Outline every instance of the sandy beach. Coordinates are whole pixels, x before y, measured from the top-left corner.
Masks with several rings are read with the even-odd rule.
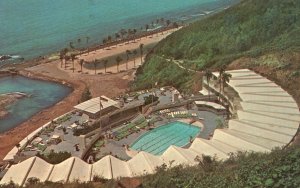
[[[128,70],[127,70],[125,61],[121,62],[119,67],[120,73],[117,73],[117,69],[115,64],[109,65],[107,68],[107,72],[111,72],[113,74],[104,74],[104,67],[100,65],[98,68],[96,76],[93,67],[85,66],[83,69],[83,73],[79,72],[80,66],[78,62],[74,62],[75,68],[74,74],[72,68],[72,64],[69,60],[66,65],[66,69],[62,67],[60,60],[55,60],[45,63],[46,61],[30,63],[17,67],[22,75],[34,78],[59,82],[65,84],[71,85],[74,90],[71,94],[57,104],[34,115],[34,116],[17,127],[0,135],[0,159],[2,160],[5,156],[12,148],[29,134],[36,129],[55,118],[72,110],[74,105],[78,104],[82,93],[85,88],[88,87],[94,97],[101,95],[105,95],[109,97],[113,97],[118,96],[128,91],[128,84],[134,77],[135,70],[134,63],[134,59],[131,59],[128,63]],[[78,59],[82,58],[88,61],[106,58],[125,53],[126,50],[131,50],[136,49],[139,51],[139,46],[141,43],[145,45],[154,45],[161,40],[177,29],[172,29],[170,31],[153,35],[153,37],[145,37],[134,42],[130,42],[129,44],[122,43],[108,49],[101,49],[79,56]],[[138,54],[136,57],[136,67],[141,64],[139,53]],[[143,54],[147,54],[146,50]]]
[[[166,32],[159,33],[133,41],[121,43],[117,45],[114,45],[108,48],[103,49],[99,49],[91,52],[82,54],[75,57],[78,59],[74,62],[74,66],[75,70],[74,73],[80,73],[80,67],[79,60],[82,59],[86,62],[83,66],[82,72],[85,74],[95,74],[94,66],[92,62],[95,60],[99,60],[100,61],[105,59],[108,60],[108,63],[106,71],[110,73],[119,73],[116,64],[115,57],[120,56],[123,60],[119,66],[119,72],[126,71],[136,68],[141,65],[140,50],[140,44],[144,44],[144,48],[143,59],[147,53],[147,50],[151,49],[156,44],[163,39],[178,29],[171,29]],[[58,66],[62,70],[73,74],[72,64],[69,60],[67,63],[67,68]],[[131,55],[126,67],[126,51],[128,50],[132,51],[135,50],[137,51],[137,55]],[[96,74],[104,74],[105,72],[103,64],[99,63],[96,68]]]

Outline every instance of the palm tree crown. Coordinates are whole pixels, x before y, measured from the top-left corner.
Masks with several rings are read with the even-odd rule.
[[[210,92],[209,85],[210,79],[211,79],[213,75],[211,71],[210,70],[206,70],[205,73],[205,75],[208,87],[208,92],[209,98],[210,100]]]

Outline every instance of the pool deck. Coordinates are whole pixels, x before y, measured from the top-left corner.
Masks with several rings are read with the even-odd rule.
[[[100,148],[100,150],[96,155],[96,159],[100,159],[105,156],[109,154],[126,161],[129,160],[140,152],[141,151],[137,151],[130,148],[127,151],[124,145],[129,145],[129,146],[133,143],[141,136],[147,132],[149,131],[147,130],[141,130],[137,133],[134,133],[123,139],[119,141],[113,140],[112,139],[106,140],[105,146]],[[189,110],[189,112],[197,114],[198,118],[203,119],[203,122],[197,121],[192,124],[193,125],[201,128],[201,130],[197,137],[202,138],[208,138],[211,133],[213,132],[216,127],[216,119],[220,118],[220,117],[210,112],[199,111],[195,109],[191,110]],[[180,121],[187,124],[191,121],[191,118],[183,119],[182,118],[176,119],[177,118],[170,119],[160,116],[158,117],[162,117],[162,121],[159,121],[154,124],[153,128],[156,128],[164,125],[173,121]],[[179,108],[175,110],[182,110],[182,108]],[[116,130],[121,128],[120,127],[116,129]]]

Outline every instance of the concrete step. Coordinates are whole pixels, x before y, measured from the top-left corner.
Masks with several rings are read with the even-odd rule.
[[[228,155],[231,153],[234,153],[238,151],[238,148],[231,146],[225,143],[215,139],[208,140],[202,139],[202,140],[208,144],[209,144],[215,148],[219,150]]]
[[[216,156],[219,159],[226,159],[230,156],[228,154],[222,151],[218,148],[214,147],[210,144],[207,144],[211,141],[207,140],[201,139],[200,138],[196,138],[192,144],[189,149],[196,152],[197,153],[202,156],[203,155],[207,155],[212,157]]]
[[[235,121],[240,121],[248,124],[252,126],[253,126],[265,129],[270,130],[274,132],[280,133],[281,134],[285,134],[293,137],[297,132],[297,129],[293,128],[290,128],[276,125],[272,124],[264,123],[253,120],[246,120],[240,119],[242,120],[237,120]]]
[[[299,125],[299,122],[282,118],[273,116],[271,116],[267,114],[264,115],[259,113],[246,111],[238,110],[237,112],[239,119],[243,120],[247,120],[249,121],[254,120],[259,122],[264,123],[272,124],[284,127],[298,129]]]
[[[271,151],[270,149],[257,144],[250,141],[241,137],[241,136],[236,133],[229,132],[228,130],[222,129],[218,129],[216,130],[215,130],[213,139],[215,139],[219,141],[234,147],[239,148],[240,151],[248,151],[263,152],[267,152]]]
[[[259,92],[255,94],[250,94],[246,93],[242,94],[241,97],[243,101],[270,101],[287,102],[294,102],[294,99],[290,96],[283,96],[273,95],[269,95],[269,96],[264,94],[262,95],[259,94]],[[257,88],[258,87],[253,88],[256,90]]]
[[[259,136],[257,136],[242,132],[234,130],[225,130],[229,133],[247,141],[271,150],[277,147],[281,147],[286,145],[285,144],[274,140],[269,139]]]
[[[299,115],[299,109],[295,107],[277,106],[271,105],[252,102],[241,102],[241,107],[242,105],[243,110],[248,111],[268,112],[277,113],[281,113],[290,114]]]
[[[236,120],[230,120],[229,123],[229,128],[230,130],[234,130],[248,134],[265,138],[280,142],[284,144],[288,144],[291,141],[292,137],[292,136],[276,132],[272,132],[274,131],[263,128],[254,126],[247,123]]]

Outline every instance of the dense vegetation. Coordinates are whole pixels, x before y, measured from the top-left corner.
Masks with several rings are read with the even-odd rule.
[[[246,154],[244,153],[240,153],[224,162],[218,162],[205,156],[203,160],[198,166],[185,168],[183,167],[177,167],[170,170],[166,170],[163,167],[159,169],[157,174],[146,176],[143,180],[143,187],[190,187],[188,188],[197,187],[274,187],[300,187],[300,148],[290,148],[285,150],[274,150],[271,154],[253,153]]]
[[[244,0],[238,4],[224,11],[212,16],[194,23],[171,35],[157,45],[153,51],[153,53],[148,55],[146,62],[138,72],[138,76],[134,86],[138,88],[147,87],[153,82],[158,82],[161,84],[172,84],[182,89],[191,84],[187,82],[191,77],[182,72],[177,66],[163,59],[168,59],[183,60],[183,66],[199,70],[203,70],[210,67],[218,67],[221,65],[226,64],[240,57],[245,56],[256,57],[269,52],[280,51],[292,51],[299,48],[300,44],[300,19],[299,15],[300,9],[300,0]],[[154,79],[151,77],[155,75]]]
[[[62,162],[71,157],[71,153],[67,152],[59,152],[57,153],[52,150],[51,149],[50,153],[46,154],[37,154],[37,156],[41,158],[51,164],[58,164]]]
[[[163,188],[169,187],[176,188],[180,188],[184,187],[188,188],[217,187],[215,188],[232,187],[270,187],[274,188],[291,187],[291,188],[300,187],[300,147],[295,148],[279,149],[275,150],[269,154],[259,153],[239,153],[233,156],[228,160],[224,162],[219,162],[206,156],[197,166],[191,167],[186,167],[180,166],[167,170],[165,166],[159,167],[156,174],[150,175],[135,179],[142,184],[138,187],[149,188],[154,188],[152,187]],[[119,186],[122,179],[119,181],[112,180],[108,181],[98,178],[92,183],[71,183],[67,184],[46,182],[48,183],[36,183],[39,181],[30,181],[27,186],[31,188],[34,187],[74,187],[123,187]],[[11,186],[1,186],[4,187],[15,187],[10,185]]]
[[[80,101],[77,103],[84,102],[91,99],[92,97],[91,93],[90,92],[89,88],[85,88],[85,89],[82,94]]]

